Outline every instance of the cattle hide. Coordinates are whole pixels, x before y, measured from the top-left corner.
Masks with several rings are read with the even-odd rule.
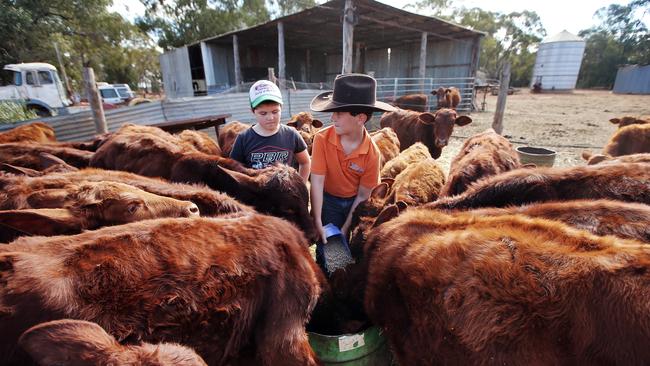
[[[316,365],[304,328],[319,294],[322,275],[309,253],[304,235],[292,225],[281,219],[257,214],[241,214],[226,218],[158,219],[105,228],[71,236],[21,238],[0,248],[0,359],[8,363],[20,361],[21,354],[15,352],[19,335],[35,324],[65,318],[96,322],[122,344],[177,342],[193,348],[209,365],[225,365],[245,356],[256,358],[254,365]]]

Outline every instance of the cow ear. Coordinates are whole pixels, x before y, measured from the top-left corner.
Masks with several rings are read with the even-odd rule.
[[[613,118],[609,120],[612,124],[618,124],[616,125],[620,124],[621,120],[618,118]]]
[[[387,183],[382,182],[374,188],[373,189],[370,195],[371,198],[375,198],[384,199],[389,191],[389,187]]]
[[[34,177],[43,175],[42,174],[42,173],[36,170],[31,169],[23,167],[20,167],[12,165],[5,163],[1,163],[0,166],[0,171],[6,172],[9,173],[16,175]]]
[[[121,347],[112,336],[107,333],[97,324],[80,320],[63,319],[40,324],[29,329],[20,336],[18,343],[39,365],[84,365],[103,364],[108,361],[111,355],[121,351]]]
[[[421,122],[428,125],[433,125],[435,121],[435,115],[431,113],[427,112],[426,112],[419,114],[419,118],[420,122]]]
[[[321,128],[323,126],[323,122],[317,119],[313,119],[312,122],[312,126],[316,127],[317,128]]]
[[[383,209],[379,214],[372,226],[373,228],[378,226],[398,216],[399,214],[399,209],[397,205],[395,204],[391,204]]]
[[[592,156],[588,159],[588,160],[587,164],[590,165],[598,164],[599,163],[605,161],[609,159],[607,155],[601,154],[597,154]]]
[[[455,124],[459,126],[464,126],[472,122],[472,121],[471,117],[463,115],[462,116],[458,116],[455,121]]]
[[[41,168],[45,169],[58,164],[70,167],[73,170],[77,170],[76,168],[72,167],[63,160],[51,154],[43,152],[42,151],[39,155]]]
[[[386,178],[381,178],[381,183],[386,183],[390,189],[394,183],[396,179],[392,178],[384,177]]]
[[[297,128],[297,121],[291,121],[287,123],[287,126],[294,127],[292,128]]]
[[[46,189],[37,191],[28,196],[26,200],[30,207],[35,208],[60,208],[64,206],[67,200],[68,195],[69,191],[65,189]]]
[[[47,236],[79,233],[82,229],[82,224],[81,220],[75,217],[69,209],[26,209],[24,210],[14,210],[0,211],[0,222],[1,226],[11,229],[16,232],[16,236],[27,235],[42,235]]]

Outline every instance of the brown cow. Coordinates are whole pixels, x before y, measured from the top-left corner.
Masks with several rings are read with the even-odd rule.
[[[451,196],[459,194],[465,191],[470,184],[482,178],[494,175],[521,167],[521,164],[517,153],[510,142],[505,138],[498,134],[491,128],[486,131],[473,136],[466,140],[458,153],[451,162],[449,176],[447,182],[440,193],[440,196]]]
[[[483,179],[470,186],[465,192],[458,196],[442,198],[435,202],[427,204],[428,207],[444,209],[466,209],[484,207],[505,207],[511,205],[522,205],[527,203],[579,199],[611,199],[623,201],[650,204],[650,164],[636,163],[572,167],[568,168],[548,168],[518,169]]]
[[[64,319],[40,324],[33,327],[24,332],[19,339],[20,346],[41,366],[62,365],[90,366],[99,365],[132,365],[155,366],[203,366],[207,364],[190,348],[178,344],[168,343],[131,345],[127,346],[121,345],[110,335],[95,323],[80,320]]]
[[[614,157],[608,156],[601,154],[592,155],[587,152],[583,152],[582,157],[586,160],[588,165],[592,165],[602,163],[606,164],[629,163],[650,163],[650,153],[642,153],[627,155],[623,155],[618,157]]]
[[[225,365],[241,358],[255,358],[249,364],[272,365],[316,365],[304,328],[320,292],[321,273],[310,255],[305,237],[294,226],[281,219],[257,214],[249,214],[223,218],[159,219],[99,229],[72,236],[22,238],[0,248],[0,358],[5,362],[20,363],[14,351],[19,335],[33,325],[52,320],[68,318],[95,322],[122,343],[180,342],[194,349],[210,365]]]
[[[650,124],[635,124],[619,128],[606,145],[603,150],[603,154],[609,156],[617,156],[641,153],[650,153]]]
[[[439,196],[442,189],[446,181],[444,173],[434,159],[428,158],[408,165],[394,180],[387,203],[394,203],[401,201],[409,205],[419,205],[436,200]]]
[[[40,143],[56,142],[54,130],[51,126],[42,122],[36,122],[19,126],[8,131],[0,133],[0,144],[7,143],[29,142]]]
[[[410,165],[423,160],[430,159],[431,156],[426,146],[418,142],[399,153],[399,155],[386,163],[381,170],[380,173],[381,178],[394,178]]]
[[[247,124],[237,121],[233,121],[221,126],[220,125],[218,136],[218,143],[222,151],[222,157],[229,157],[237,136],[251,127],[251,125]]]
[[[202,216],[217,216],[237,212],[253,212],[253,209],[238,202],[225,194],[217,192],[202,185],[193,185],[167,182],[159,179],[140,176],[132,173],[97,169],[86,169],[75,172],[55,173],[40,177],[4,177],[0,175],[0,210],[10,210],[34,208],[61,208],[70,203],[62,198],[68,197],[65,188],[72,185],[80,185],[86,182],[115,182],[127,184],[153,194],[174,198],[178,200],[191,201],[197,205]]]
[[[617,118],[613,118],[609,120],[612,124],[616,124],[620,128],[634,124],[646,124],[650,123],[650,116],[642,116],[638,117],[634,116],[622,116],[624,117]]]
[[[460,103],[461,99],[460,91],[456,88],[452,87],[447,88],[441,87],[435,90],[430,93],[437,97],[437,108],[441,109],[445,108],[456,109]]]
[[[387,112],[382,115],[380,122],[381,128],[390,127],[397,133],[400,143],[401,150],[404,150],[417,142],[421,142],[428,148],[431,155],[434,159],[440,157],[442,149],[447,145],[455,125],[462,126],[469,124],[473,120],[468,116],[459,116],[455,110],[451,109],[441,109],[433,114],[428,112],[422,113],[411,111],[398,110],[393,112]]]
[[[160,177],[177,182],[206,184],[211,188],[228,194],[241,202],[254,206],[258,211],[286,218],[300,227],[310,239],[316,240],[317,234],[308,211],[308,192],[304,182],[298,173],[293,168],[283,165],[275,165],[259,170],[245,168],[239,163],[231,159],[204,154],[186,146],[181,146],[155,135],[131,133],[122,129],[117,132],[97,150],[90,163],[95,167],[128,171],[147,176]]]
[[[380,167],[383,168],[387,162],[398,156],[400,153],[400,145],[399,140],[396,133],[390,128],[382,128],[382,129],[375,131],[370,134],[372,140],[378,148],[380,152]]]
[[[88,182],[78,185],[70,185],[63,188],[42,190],[32,193],[26,200],[37,206],[49,208],[36,209],[0,211],[0,225],[4,234],[0,236],[0,242],[7,242],[21,235],[43,235],[47,236],[78,233],[84,230],[161,217],[186,217],[199,216],[199,210],[196,204],[150,193],[126,184],[113,182]]]
[[[415,208],[373,230],[365,247],[368,268],[365,307],[371,320],[384,329],[399,363],[405,365],[481,365],[492,364],[575,365],[650,364],[650,350],[647,346],[650,318],[647,300],[650,295],[650,248],[639,242],[611,237],[598,237],[554,221],[511,215],[484,218],[469,214],[446,215],[432,210]]]
[[[473,214],[482,217],[510,214],[520,214],[532,217],[539,217],[563,222],[571,226],[600,236],[611,235],[626,239],[634,239],[650,244],[650,205],[643,204],[608,200],[569,200],[571,201],[537,203],[521,206],[513,206],[505,208],[487,208],[468,211]]]
[[[87,167],[93,155],[90,151],[81,150],[68,147],[64,147],[53,144],[23,143],[7,143],[5,144],[0,144],[0,162],[12,165],[38,170],[43,170],[41,155],[39,154],[46,153],[56,156],[68,164],[77,168]]]
[[[427,106],[428,98],[426,94],[408,94],[396,98],[392,104],[397,107],[402,109],[420,112],[427,112]]]
[[[314,119],[311,113],[305,112],[301,112],[291,117],[291,118],[287,125],[292,127],[296,129],[299,133],[307,145],[308,152],[311,156],[312,150],[312,145],[314,136],[324,124],[319,119]]]
[[[220,148],[217,143],[207,134],[203,132],[191,130],[184,130],[177,135],[180,140],[193,146],[199,151],[208,154],[214,155],[221,156],[222,153]]]

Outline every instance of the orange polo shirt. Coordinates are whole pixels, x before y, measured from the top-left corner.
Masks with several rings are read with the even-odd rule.
[[[346,156],[340,141],[340,136],[335,133],[334,125],[321,130],[315,135],[313,143],[311,173],[325,176],[324,191],[338,197],[349,198],[357,195],[359,185],[369,189],[373,188],[379,183],[380,163],[380,152],[365,129],[363,139],[356,149]]]

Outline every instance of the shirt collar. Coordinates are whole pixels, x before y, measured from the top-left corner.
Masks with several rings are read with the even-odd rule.
[[[363,138],[359,146],[350,154],[345,158],[353,158],[358,156],[368,154],[370,149],[371,139],[366,129],[364,127],[363,132]],[[328,142],[336,146],[337,150],[344,151],[340,142],[340,137],[335,131],[334,126],[331,126],[327,132],[327,138]]]

